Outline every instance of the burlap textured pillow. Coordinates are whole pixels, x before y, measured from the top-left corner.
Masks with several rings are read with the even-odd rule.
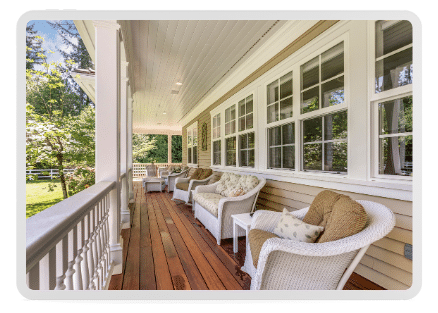
[[[341,195],[338,201],[334,205],[330,216],[326,225],[325,230],[317,241],[319,243],[333,241],[357,234],[364,229],[367,221],[367,214],[363,206],[349,197],[344,195]]]
[[[303,222],[314,225],[325,227],[332,211],[333,205],[340,199],[341,195],[332,191],[326,190],[319,193],[314,199],[308,211],[303,219]]]
[[[312,243],[316,241],[320,234],[324,229],[324,227],[308,224],[297,218],[291,214],[288,210],[284,208],[282,215],[279,222],[275,228],[273,233],[283,238],[303,242]]]

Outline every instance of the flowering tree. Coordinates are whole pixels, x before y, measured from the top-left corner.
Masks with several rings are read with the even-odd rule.
[[[78,95],[70,88],[66,82],[68,74],[75,64],[69,59],[63,65],[59,62],[46,63],[47,58],[42,52],[38,52],[37,56],[42,59],[41,69],[26,69],[26,143],[27,167],[30,168],[38,162],[52,165],[58,168],[64,199],[68,197],[64,167],[69,166],[85,165],[94,166],[94,153],[95,149],[94,136],[94,108],[90,106],[83,108],[78,107]],[[44,40],[39,36],[38,40]]]

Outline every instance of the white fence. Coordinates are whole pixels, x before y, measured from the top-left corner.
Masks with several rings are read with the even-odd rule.
[[[145,177],[146,175],[146,167],[152,165],[152,163],[133,163],[133,177]],[[156,168],[157,169],[161,167],[176,166],[182,166],[182,163],[155,163],[153,164]],[[158,173],[158,170],[155,171]]]
[[[32,175],[37,174],[38,176],[38,178],[48,178],[53,179],[53,176],[55,176],[59,175],[59,170],[57,169],[33,169],[31,170],[26,170],[26,176],[28,175]],[[64,173],[72,173],[76,170],[74,169],[64,169]],[[45,173],[46,171],[48,174],[49,175],[44,175]]]

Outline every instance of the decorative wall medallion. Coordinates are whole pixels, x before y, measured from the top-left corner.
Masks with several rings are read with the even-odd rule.
[[[207,149],[207,123],[204,122],[202,125],[201,132],[201,147],[202,151],[206,151]]]

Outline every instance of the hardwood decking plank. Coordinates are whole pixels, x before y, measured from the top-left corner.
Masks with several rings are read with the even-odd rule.
[[[193,226],[187,219],[180,209],[177,208],[175,203],[171,204],[169,199],[166,199],[165,203],[169,204],[168,208],[172,215],[172,212],[178,216],[182,216],[181,220],[186,227],[192,237],[214,269],[215,269],[216,273],[223,283],[227,290],[242,290],[242,287],[234,276],[227,268],[219,259],[216,254],[206,242],[204,238],[197,231]]]
[[[175,290],[191,290],[191,286],[182,265],[169,232],[167,225],[163,216],[161,212],[160,207],[158,202],[161,200],[157,194],[151,194],[150,196],[153,203],[154,211],[156,218],[161,237],[164,250],[166,255],[173,284]]]
[[[133,221],[130,231],[130,238],[127,253],[125,269],[125,277],[123,281],[122,288],[124,290],[139,290],[139,270],[140,248],[140,203],[136,203],[135,205]]]
[[[140,274],[139,290],[156,290],[157,288],[155,276],[153,255],[148,214],[148,208],[146,204],[146,200],[143,193],[140,200],[140,262],[139,260],[140,266],[139,270]]]
[[[191,285],[193,290],[207,290],[208,288],[202,276],[185,243],[164,203],[160,202],[160,207],[162,214],[167,224],[170,234],[175,245],[176,250],[180,258],[182,265]]]
[[[178,230],[184,240],[185,243],[204,280],[207,285],[208,289],[213,290],[224,290],[226,289],[220,278],[218,276],[215,269],[211,265],[209,261],[190,234],[189,230],[187,228],[181,220],[179,216],[170,208],[170,204],[166,201],[164,203]]]
[[[152,248],[152,252],[155,266],[154,267],[156,280],[157,290],[172,290],[174,289],[166,257],[162,243],[157,221],[153,207],[152,200],[147,196],[146,202],[148,209],[149,224],[150,228]]]

